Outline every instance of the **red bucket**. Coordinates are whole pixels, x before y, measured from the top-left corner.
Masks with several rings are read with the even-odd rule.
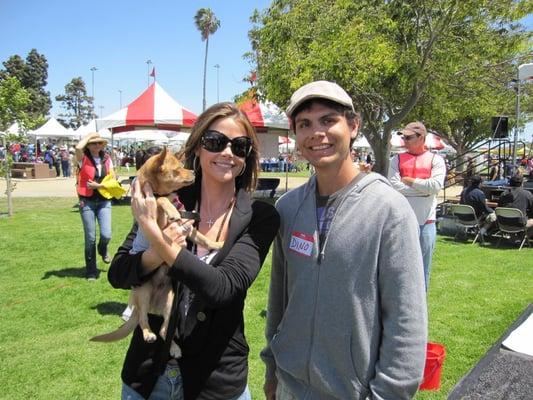
[[[443,365],[446,353],[443,345],[436,343],[428,342],[427,347],[426,360],[423,380],[419,388],[421,390],[438,390],[441,384],[440,379]]]

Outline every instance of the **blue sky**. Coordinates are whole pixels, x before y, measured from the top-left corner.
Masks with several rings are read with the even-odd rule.
[[[95,66],[94,79],[95,111],[104,116],[119,110],[121,97],[123,107],[135,99],[147,86],[149,69],[146,60],[151,60],[156,70],[157,81],[172,97],[195,113],[202,111],[202,79],[205,44],[194,24],[194,15],[199,8],[210,7],[221,22],[221,28],[210,38],[207,74],[207,105],[217,102],[217,70],[214,65],[219,64],[219,101],[230,100],[249,86],[242,81],[252,67],[243,58],[243,54],[251,49],[247,35],[251,26],[249,18],[254,9],[264,10],[271,0],[154,0],[150,1],[128,0],[0,0],[0,63],[16,53],[24,58],[33,47],[45,55],[49,63],[48,90],[51,94],[53,106],[51,112],[55,117],[61,110],[54,97],[64,92],[64,87],[73,77],[81,76],[86,83],[88,94],[92,95],[92,78],[91,67]],[[523,20],[528,29],[533,30],[533,15]]]
[[[134,99],[148,86],[148,60],[152,61],[158,83],[176,100],[197,114],[202,111],[202,82],[205,45],[194,23],[194,14],[202,7],[212,9],[222,24],[209,41],[206,96],[208,105],[217,102],[217,70],[214,65],[219,64],[219,100],[230,100],[249,86],[242,81],[251,67],[242,55],[251,49],[247,35],[251,26],[249,18],[255,8],[262,10],[270,4],[270,0],[186,0],[154,0],[150,1],[126,0],[89,1],[67,0],[0,0],[0,63],[17,53],[24,59],[33,47],[47,58],[49,64],[47,89],[51,94],[53,106],[51,113],[55,116],[62,110],[54,99],[74,77],[81,76],[86,83],[88,94],[92,95],[92,78],[91,67],[95,65],[94,80],[95,112],[104,116],[119,109],[121,89],[123,107]]]

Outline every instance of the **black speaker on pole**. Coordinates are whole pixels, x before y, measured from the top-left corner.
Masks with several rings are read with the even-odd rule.
[[[506,116],[495,116],[497,117],[492,117],[491,121],[491,125],[492,137],[495,138],[507,138],[508,136],[508,117]]]

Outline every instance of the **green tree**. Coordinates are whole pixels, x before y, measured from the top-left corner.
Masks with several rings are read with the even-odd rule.
[[[31,100],[28,91],[24,89],[19,81],[16,77],[9,77],[0,81],[0,131],[5,131],[9,126],[15,122],[18,122],[21,126],[26,127],[28,126],[28,116],[26,112],[28,106]]]
[[[507,82],[513,77],[509,73],[518,56],[525,53],[527,36],[516,22],[531,9],[531,2],[524,0],[504,0],[496,2],[481,0],[432,0],[420,2],[361,0],[356,2],[345,0],[320,1],[316,0],[274,0],[271,6],[262,13],[257,12],[251,17],[255,26],[250,33],[258,72],[258,87],[269,99],[278,104],[287,104],[292,92],[305,83],[319,79],[335,81],[345,88],[362,114],[363,121],[362,132],[371,144],[376,160],[376,170],[383,173],[387,172],[390,152],[390,138],[393,131],[415,116],[423,115],[421,110],[433,107],[432,116],[436,116],[439,108],[447,116],[455,98],[449,92],[462,70],[469,70],[476,62],[488,68],[477,70],[489,85],[497,86],[489,66],[500,65]],[[446,122],[464,120],[469,116],[458,113]],[[506,48],[499,60],[496,56],[498,45]],[[476,108],[477,98],[469,98],[472,108]],[[439,105],[427,103],[439,98]],[[477,111],[471,117],[479,115]]]
[[[461,24],[452,25],[454,37],[468,37],[466,41],[448,44],[444,52],[436,52],[433,57],[437,74],[450,77],[448,79],[429,83],[425,92],[408,118],[422,120],[440,134],[461,154],[483,139],[491,137],[491,117],[501,115],[511,115],[510,126],[516,124],[514,120],[516,96],[514,78],[517,72],[517,65],[530,60],[533,53],[527,53],[528,47],[527,34],[518,29],[500,21],[497,31],[485,21],[486,15],[473,15]],[[512,14],[506,18],[513,19]]]
[[[207,109],[206,108],[206,82],[207,64],[208,52],[209,36],[213,34],[217,31],[220,26],[220,21],[216,17],[213,12],[210,8],[200,8],[197,12],[194,18],[197,29],[201,32],[201,36],[202,40],[206,42],[205,49],[204,66],[203,77],[203,110]]]
[[[51,104],[50,93],[44,89],[47,85],[48,69],[48,64],[45,56],[39,53],[36,49],[32,49],[24,60],[18,55],[13,55],[3,63],[5,69],[0,72],[0,82],[8,77],[16,77],[20,82],[23,88],[27,90],[30,96],[30,102],[27,106],[27,113],[31,119],[41,119],[48,114],[51,108]]]
[[[85,84],[81,77],[71,79],[73,80],[65,86],[65,94],[56,96],[55,100],[61,102],[64,113],[59,115],[58,121],[64,125],[76,129],[85,124],[95,117],[93,113],[93,100],[91,96],[88,96]]]
[[[0,131],[6,130],[10,125],[16,121],[23,128],[28,128],[28,117],[26,112],[27,108],[30,103],[30,96],[27,90],[23,88],[19,80],[15,77],[8,76],[0,80]],[[15,187],[12,183],[10,177],[10,170],[13,161],[10,152],[6,151],[5,161],[0,164],[0,177],[3,177],[6,181],[7,211],[10,217],[13,213],[11,194]],[[19,135],[10,134],[0,138],[2,143],[8,148],[10,143],[15,142],[23,142],[28,139]]]

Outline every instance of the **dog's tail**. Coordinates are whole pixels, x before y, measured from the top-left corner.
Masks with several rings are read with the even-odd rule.
[[[129,335],[135,328],[138,324],[138,319],[139,321],[137,310],[134,309],[131,316],[128,321],[127,321],[120,327],[116,330],[112,332],[105,334],[100,335],[90,338],[90,341],[103,342],[112,342],[117,341],[123,339]]]

